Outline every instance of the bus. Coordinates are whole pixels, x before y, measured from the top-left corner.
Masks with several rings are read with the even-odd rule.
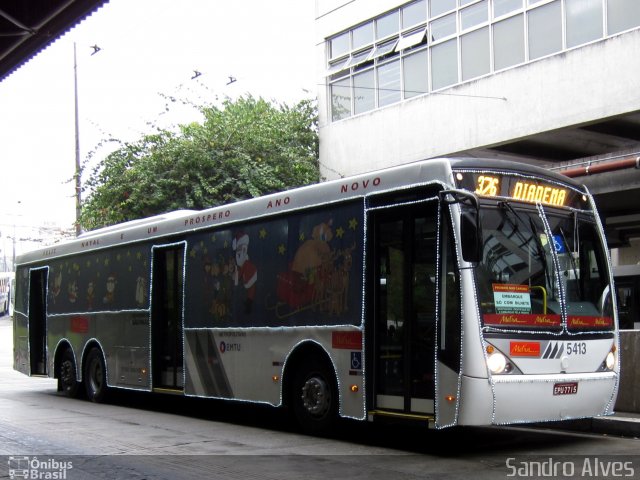
[[[11,292],[13,277],[13,272],[0,272],[0,316],[4,316],[10,314],[11,298]]]
[[[619,329],[640,330],[640,265],[635,265],[622,265],[614,266],[613,270],[618,302]]]
[[[15,369],[27,375],[58,378],[58,390],[72,397],[81,394],[100,403],[113,388],[264,404],[288,409],[306,432],[326,432],[338,419],[412,421],[437,429],[459,425],[500,425],[611,415],[619,383],[619,341],[611,264],[601,223],[588,190],[568,178],[536,167],[504,161],[456,158],[427,160],[198,211],[178,211],[92,231],[74,240],[20,255],[17,262],[14,321]]]

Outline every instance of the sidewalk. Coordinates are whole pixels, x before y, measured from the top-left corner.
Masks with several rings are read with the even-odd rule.
[[[623,412],[616,412],[615,415],[583,419],[544,423],[539,423],[534,426],[537,428],[550,428],[560,430],[580,431],[581,432],[635,438],[640,438],[640,414]]]
[[[597,417],[591,420],[591,429],[594,433],[598,433],[611,435],[640,438],[640,414],[623,412],[616,412],[613,416],[603,417]]]

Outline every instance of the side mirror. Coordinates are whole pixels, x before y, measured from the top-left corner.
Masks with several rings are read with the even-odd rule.
[[[462,256],[465,261],[472,263],[479,263],[482,259],[481,236],[481,229],[479,223],[479,217],[476,211],[467,210],[462,212],[460,220],[461,220],[460,230],[461,232],[461,244]]]
[[[482,230],[479,212],[479,205],[477,197],[472,193],[461,190],[444,190],[440,192],[440,199],[443,204],[449,205],[457,203],[461,204],[460,228],[462,256],[465,261],[471,263],[479,263],[482,259]]]

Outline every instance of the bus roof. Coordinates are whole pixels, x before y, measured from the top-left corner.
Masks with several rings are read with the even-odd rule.
[[[580,185],[567,177],[531,165],[505,161],[469,158],[438,158],[398,166],[350,177],[320,183],[198,211],[190,210],[180,210],[110,226],[85,233],[72,240],[28,252],[18,256],[16,263],[20,265],[39,262],[45,259],[54,258],[131,243],[183,234],[197,230],[260,218],[264,216],[334,203],[401,188],[431,184],[453,186],[452,170],[489,170],[527,174],[549,178],[580,189]]]

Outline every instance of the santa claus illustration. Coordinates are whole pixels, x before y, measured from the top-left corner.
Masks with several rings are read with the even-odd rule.
[[[233,240],[232,247],[235,253],[235,258],[237,267],[233,274],[234,283],[237,287],[241,281],[246,291],[245,309],[245,313],[251,313],[255,296],[257,276],[257,267],[250,261],[248,253],[249,237],[245,232],[239,232]]]
[[[109,305],[113,304],[115,297],[115,290],[117,282],[115,274],[112,273],[108,276],[106,284],[106,293],[103,299],[103,303]]]

